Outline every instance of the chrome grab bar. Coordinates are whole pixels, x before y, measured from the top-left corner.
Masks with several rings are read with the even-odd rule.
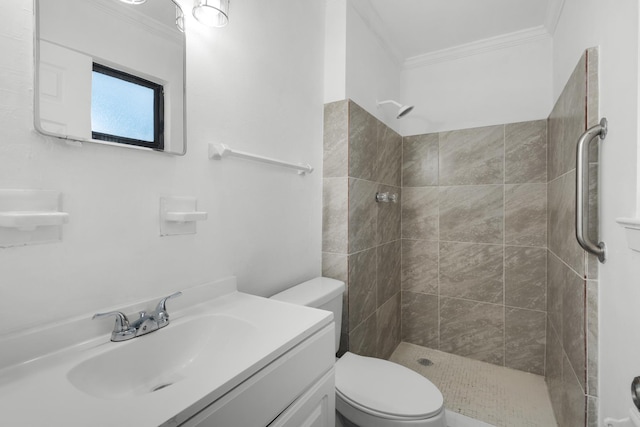
[[[585,131],[578,141],[576,155],[576,237],[581,247],[586,251],[596,255],[602,264],[605,260],[605,245],[603,242],[595,243],[590,240],[588,234],[588,210],[585,217],[584,206],[585,200],[588,200],[589,182],[588,151],[589,143],[594,139],[599,136],[601,140],[605,139],[608,129],[608,123],[606,118],[603,118],[598,125],[592,127]]]

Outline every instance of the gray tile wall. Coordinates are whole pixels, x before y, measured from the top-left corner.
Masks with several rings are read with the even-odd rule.
[[[347,350],[364,355],[388,358],[400,342],[401,312],[401,252],[400,203],[377,203],[374,198],[377,192],[395,193],[401,198],[400,178],[401,174],[402,137],[353,102],[345,100],[326,105],[324,118],[323,217],[323,275],[344,281],[348,286],[344,297],[343,322],[340,353]]]
[[[547,331],[546,343],[547,347],[546,380],[558,424],[564,426],[597,426],[597,352],[598,347],[597,312],[597,260],[583,251],[575,240],[575,153],[577,141],[586,128],[597,124],[599,120],[598,103],[598,49],[588,49],[581,58],[548,119],[549,157],[548,207],[549,211],[547,230],[549,241],[547,257],[548,268]],[[591,192],[589,200],[590,234],[593,239],[597,239],[597,182],[598,144],[593,143],[589,152]]]
[[[456,354],[538,374],[544,374],[546,315],[547,174],[547,120],[535,121],[406,137],[403,141],[402,182],[402,256],[401,275],[402,297],[402,340]]]

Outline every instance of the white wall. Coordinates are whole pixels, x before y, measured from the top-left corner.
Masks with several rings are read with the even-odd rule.
[[[413,135],[514,122],[545,119],[551,111],[551,37],[533,40],[516,46],[500,48],[455,59],[435,62],[428,65],[406,68],[402,75],[402,98],[415,106],[414,111],[402,120],[402,135]]]
[[[385,45],[380,35],[373,31],[375,23],[375,15],[366,15],[374,12],[370,9],[365,9],[367,3],[359,2],[359,9],[355,8],[353,2],[347,2],[346,77],[346,96],[355,102],[397,132],[400,132],[401,121],[395,118],[398,110],[395,106],[387,105],[381,108],[377,108],[377,101],[392,99],[404,104],[401,98],[401,69],[397,60]]]
[[[634,0],[566,0],[554,38],[554,101],[558,97],[579,57],[587,47],[600,46],[600,115],[608,118],[610,127],[606,140],[601,143],[600,200],[600,226],[601,238],[607,245],[607,262],[600,266],[599,281],[600,325],[599,356],[599,410],[600,426],[605,417],[624,418],[632,404],[629,393],[631,380],[640,373],[640,345],[637,315],[640,298],[640,255],[628,249],[622,228],[614,220],[619,217],[631,217],[637,215],[638,169],[638,3]]]
[[[467,49],[474,54],[457,55],[455,59],[429,61],[428,65],[412,65],[411,59],[405,62],[384,31],[380,18],[367,1],[351,0],[346,2],[346,83],[338,78],[342,64],[342,16],[345,0],[329,0],[327,27],[333,36],[328,41],[326,58],[332,62],[325,65],[325,102],[340,100],[342,84],[346,84],[346,98],[350,98],[402,135],[411,135],[472,127],[542,119],[547,117],[552,108],[552,37],[530,36],[536,31],[529,31],[522,43],[516,45],[511,41],[493,49],[482,48],[480,52]],[[397,109],[389,105],[378,109],[377,100],[393,99],[403,104],[416,106],[413,112],[400,120],[396,119]],[[460,51],[460,46],[451,50]]]
[[[187,51],[188,152],[182,157],[89,143],[77,148],[57,139],[36,134],[33,129],[33,101],[32,0],[0,2],[3,23],[0,36],[0,188],[56,189],[64,193],[64,208],[72,215],[61,243],[0,249],[0,334],[149,297],[158,296],[234,274],[242,290],[265,296],[320,273],[321,241],[321,173],[323,90],[322,78],[324,11],[322,2],[244,0],[233,5],[230,25],[221,31],[204,28],[191,20],[191,1],[181,0],[187,15]],[[158,212],[160,195],[197,196],[200,210],[209,212],[209,220],[198,224],[198,234],[159,238]],[[207,142],[223,142],[240,149],[312,164],[318,170],[306,178],[278,168],[231,159],[220,162],[207,160]]]
[[[346,63],[347,59],[346,54],[347,26],[347,4],[346,0],[326,0],[325,19],[325,37],[324,78],[324,102],[329,103],[346,99]]]

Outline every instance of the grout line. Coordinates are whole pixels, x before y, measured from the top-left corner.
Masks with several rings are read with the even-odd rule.
[[[441,298],[468,302],[478,304],[483,304],[501,307],[504,305],[505,308],[520,310],[538,313],[545,314],[548,313],[544,310],[539,310],[535,309],[516,306],[509,305],[505,305],[499,302],[491,302],[471,299],[462,297],[442,295],[435,293],[421,292],[408,289],[403,291],[405,292],[426,295],[441,297]]]
[[[360,254],[367,251],[380,248],[380,247],[388,245],[402,240],[403,239],[399,238],[397,239],[396,239],[374,245],[354,252],[349,253],[333,252],[323,251],[321,252],[338,255],[343,255],[350,256]]]
[[[547,184],[550,184],[563,178],[564,178],[571,173],[575,171],[575,167],[571,169],[556,177],[548,182]]]
[[[586,395],[588,391],[588,368],[589,364],[588,349],[588,338],[589,334],[588,327],[588,289],[587,282],[589,275],[589,255],[585,250],[584,255],[584,270],[582,283],[583,283],[583,341],[584,363],[584,370],[583,374],[584,386],[583,393]],[[589,48],[585,53],[585,82],[584,115],[585,131],[590,127],[589,120]],[[589,216],[589,195],[584,202],[586,203],[587,221]],[[587,161],[587,175],[589,174],[590,163]],[[587,160],[589,156],[587,152]],[[598,202],[596,199],[596,207]],[[589,180],[587,176],[587,182]]]
[[[547,348],[549,344],[549,337],[548,339],[549,330],[548,325],[551,323],[548,310],[548,279],[547,281],[548,273],[548,253],[545,253],[545,312],[545,347],[545,351],[543,359],[543,375],[546,380],[547,372]]]
[[[392,188],[400,189],[401,187],[395,185],[387,184],[378,181],[374,181],[353,176],[348,176],[350,177],[341,177],[342,178],[347,178],[368,183],[378,185],[376,186],[394,187]],[[327,179],[339,179],[340,177],[335,177],[337,178],[324,178]],[[411,188],[413,187],[408,187]]]
[[[462,187],[468,188],[471,187],[490,187],[503,186],[506,184],[502,183],[488,183],[484,184],[465,184],[443,185],[434,186],[416,187],[408,187],[411,188],[431,188],[436,187],[440,189],[444,189]],[[529,183],[532,184],[537,184],[535,183]],[[544,184],[542,183],[537,183],[540,184]],[[512,185],[516,185],[518,184],[514,184]]]
[[[543,375],[546,381],[547,376],[548,362],[547,358],[549,343],[549,326],[551,323],[549,312],[549,282],[548,278],[549,262],[549,240],[550,236],[549,229],[549,193],[550,195],[549,186],[550,183],[549,178],[549,122],[550,113],[545,122],[545,166],[546,188],[546,199],[545,208],[546,222],[545,226],[546,242],[545,267],[545,310],[546,314],[545,325],[545,353],[543,359]]]
[[[346,249],[348,255],[350,243],[349,239],[350,233],[350,220],[351,202],[350,198],[351,188],[351,125],[352,119],[351,115],[352,105],[351,101],[347,100],[346,105],[346,113],[347,117],[346,130],[347,158],[347,175],[346,184],[347,188],[346,195]],[[346,321],[347,325],[346,329],[347,333],[346,349],[347,351],[351,349],[352,334],[354,328],[350,323],[351,313],[352,283],[351,270],[352,264],[350,256],[347,256],[347,310]]]
[[[562,349],[563,358],[566,357],[572,374],[576,382],[580,388],[582,392],[586,399],[587,394],[586,391],[586,379],[585,382],[585,387],[581,384],[579,378],[575,372],[572,362],[565,350],[563,345],[560,342],[560,346]],[[564,359],[562,363],[564,367]],[[563,380],[564,378],[564,371],[563,373]]]
[[[399,312],[400,320],[399,341],[402,342],[404,336],[403,313],[404,282],[404,242],[402,242],[402,211],[404,200],[404,149],[405,137],[401,136],[400,159],[400,200],[399,212],[400,218],[399,230],[400,248],[400,307]]]
[[[545,246],[535,246],[512,244],[492,243],[480,242],[458,241],[450,240],[424,239],[420,239],[403,237],[402,240],[417,241],[435,242],[452,243],[469,244],[491,246],[501,246],[518,248],[522,248],[541,249],[545,250],[548,248]]]
[[[552,254],[559,260],[560,260],[562,264],[563,264],[574,273],[582,279],[584,279],[584,276],[577,272],[575,269],[565,262],[566,261],[562,258],[551,249],[549,248],[546,249]],[[598,280],[593,279],[596,281]]]
[[[412,189],[433,188],[438,188],[461,187],[482,187],[489,186],[508,185],[512,186],[529,185],[546,185],[548,182],[512,182],[508,183],[494,183],[472,184],[461,184],[439,185],[434,185],[412,186],[406,186],[402,188]],[[594,164],[598,164],[598,162],[589,162]]]
[[[503,366],[506,366],[507,362],[506,353],[506,331],[507,327],[506,316],[506,253],[505,249],[506,245],[506,125],[503,125],[503,199],[503,240],[502,244],[503,260],[502,285],[503,285]]]
[[[323,250],[322,253],[324,253],[334,255],[338,255],[349,256],[350,254],[342,252],[334,252]]]
[[[441,133],[437,133],[438,145],[438,161],[437,178],[438,188],[437,201],[438,205],[437,226],[438,231],[437,234],[438,243],[436,261],[436,266],[437,274],[436,278],[437,282],[437,291],[438,293],[437,300],[437,349],[441,350],[441,311],[442,307],[441,294],[440,271],[441,260],[440,259],[440,233],[441,229],[440,224],[441,207],[440,200],[440,173],[441,169],[440,160],[440,137]]]

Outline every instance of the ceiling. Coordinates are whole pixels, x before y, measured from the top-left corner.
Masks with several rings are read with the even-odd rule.
[[[383,26],[379,30],[402,59],[406,59],[453,47],[528,29],[545,27],[552,34],[555,26],[554,14],[559,14],[562,0],[368,0],[376,17],[376,24]]]

